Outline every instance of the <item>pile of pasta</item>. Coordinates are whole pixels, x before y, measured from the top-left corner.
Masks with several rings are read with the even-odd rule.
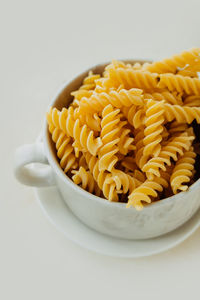
[[[126,202],[128,207],[132,206],[139,210],[145,205],[165,198],[182,191],[186,191],[189,185],[194,182],[196,152],[197,142],[193,128],[195,123],[200,125],[200,80],[197,75],[200,70],[200,48],[194,48],[158,62],[139,64],[141,63],[129,64],[115,60],[106,67],[102,75],[90,72],[78,90],[72,93],[73,100],[69,107],[63,107],[61,111],[53,106],[47,114],[47,119],[50,133],[55,144],[60,165],[64,172],[78,185],[89,192],[112,201]]]

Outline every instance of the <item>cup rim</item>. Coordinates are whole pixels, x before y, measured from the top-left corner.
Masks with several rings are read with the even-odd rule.
[[[82,188],[73,182],[70,177],[65,174],[60,166],[58,160],[54,157],[53,150],[49,141],[49,135],[48,125],[45,117],[43,127],[43,138],[45,153],[47,156],[48,161],[53,169],[53,170],[58,176],[60,178],[76,192],[85,197],[89,198],[93,201],[99,202],[103,205],[107,206],[111,206],[116,208],[127,209],[126,206],[127,203],[110,201],[104,198],[94,195],[87,191]],[[190,193],[191,190],[197,189],[200,184],[200,178],[192,184],[187,191],[178,193],[169,197],[165,198],[147,205],[144,204],[143,211],[144,211],[166,205],[170,202],[179,199],[183,194]],[[52,99],[52,100],[48,106],[48,111],[50,107],[54,105],[54,104],[58,98],[62,93],[67,86],[68,86],[80,76],[96,68],[97,67],[106,65],[111,62],[104,62],[93,66],[89,68],[85,71],[80,73],[67,82],[63,83]],[[143,63],[152,61],[149,59],[120,59],[121,61],[126,62],[139,62]],[[135,207],[130,207],[133,209]]]

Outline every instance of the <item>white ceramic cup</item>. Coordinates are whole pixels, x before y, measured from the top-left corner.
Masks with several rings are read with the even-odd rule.
[[[54,144],[48,131],[47,123],[45,123],[42,143],[37,142],[30,145],[24,145],[17,149],[15,155],[15,167],[14,169],[16,178],[22,183],[28,185],[38,187],[45,187],[55,185],[57,186],[64,200],[75,215],[84,223],[90,227],[102,233],[115,237],[127,239],[144,239],[156,237],[167,233],[177,228],[191,218],[198,209],[200,205],[200,180],[196,181],[187,192],[183,192],[145,207],[142,211],[138,211],[133,208],[126,208],[126,204],[111,202],[102,198],[93,195],[74,184],[72,180],[65,175],[60,166],[57,158]],[[70,93],[78,88],[81,84],[84,77],[88,75],[88,70],[72,81],[63,88],[52,102],[51,105],[60,109],[70,103],[72,99]],[[89,69],[101,74],[106,64],[102,64]],[[27,165],[31,163],[39,163],[48,165],[43,168],[31,168]],[[136,61],[125,61],[133,63]]]

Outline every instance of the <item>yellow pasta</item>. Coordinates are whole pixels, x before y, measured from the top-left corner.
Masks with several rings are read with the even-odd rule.
[[[168,122],[175,120],[179,123],[186,123],[190,124],[194,121],[192,120],[196,120],[199,125],[200,123],[200,107],[191,107],[187,106],[171,105],[166,103],[162,106],[164,106],[165,117]]]
[[[134,105],[133,104],[130,108],[128,107],[123,107],[122,110],[123,113],[127,119],[130,124],[136,129],[137,129],[144,125],[145,116],[145,112],[144,107],[138,107]]]
[[[143,207],[143,203],[141,202],[145,202],[150,204],[152,202],[151,197],[156,197],[158,196],[158,192],[162,192],[163,190],[163,188],[167,188],[168,186],[169,185],[167,180],[163,177],[155,177],[153,181],[148,180],[148,179],[138,187],[132,191],[133,192],[129,195],[128,200],[127,207],[134,206],[136,209],[141,210]]]
[[[125,123],[121,121],[119,124],[119,126],[122,126],[122,129],[120,129],[119,134],[120,139],[118,143],[117,143],[119,150],[120,153],[126,155],[128,152],[136,149],[135,145],[133,144],[134,142],[134,138],[129,135],[131,131],[129,128],[123,127],[123,123]]]
[[[80,101],[82,97],[90,97],[90,96],[92,92],[91,90],[94,90],[96,86],[96,85],[95,81],[99,79],[100,77],[100,75],[98,74],[93,74],[93,73],[91,70],[88,75],[83,81],[83,83],[78,90],[71,93],[72,97],[73,95],[75,99],[76,100]]]
[[[160,156],[151,159],[143,166],[142,171],[146,173],[147,177],[149,180],[153,180],[155,176],[160,177],[160,170],[166,171],[166,165],[170,166],[172,162],[171,161],[172,158],[175,161],[179,160],[178,159],[178,155],[183,155],[185,151],[188,151],[191,146],[192,141],[194,140],[194,136],[188,136],[187,132],[173,138],[164,146],[163,146],[159,155]]]
[[[155,62],[147,66],[146,69],[147,70],[154,73],[175,73],[178,67],[179,68],[183,68],[185,65],[190,64],[195,64],[195,62],[200,60],[199,53],[200,55],[200,48],[194,48],[190,50],[182,52],[181,54],[175,55],[170,58],[165,59],[161,61]]]
[[[179,159],[176,163],[171,176],[170,179],[170,183],[174,194],[175,194],[179,191],[185,191],[189,188],[188,187],[187,183],[189,183],[193,175],[194,166],[196,155],[194,152],[194,150],[192,146],[189,151],[185,152],[183,156],[179,158]]]
[[[79,89],[71,93],[73,97],[72,103],[67,107],[63,106],[61,110],[52,107],[47,114],[48,128],[52,138],[60,165],[64,172],[78,185],[90,193],[114,202],[125,202],[128,207],[132,206],[139,210],[149,204],[182,191],[186,191],[197,177],[198,173],[194,177],[196,154],[200,155],[200,144],[198,130],[200,122],[200,80],[197,75],[200,70],[200,48],[195,48],[159,62],[147,63],[137,63],[132,64],[114,60],[105,68],[101,75],[89,72]]]
[[[146,110],[145,119],[144,140],[143,139],[144,146],[143,155],[148,157],[153,156],[157,157],[159,155],[161,148],[162,135],[161,135],[163,131],[164,115],[163,102],[159,101],[155,101],[151,99],[150,98],[147,102],[146,106],[147,106]]]
[[[74,149],[72,145],[72,141],[71,138],[66,136],[61,130],[50,123],[49,126],[49,131],[52,135],[52,139],[56,145],[57,155],[60,160],[60,165],[64,172],[66,173],[71,169],[76,169],[78,164],[75,156]]]
[[[122,189],[122,191],[125,195],[129,190],[130,193],[139,186],[142,182],[137,179],[133,176],[131,176],[128,174],[127,174],[120,170],[116,170],[116,169],[112,171],[112,176],[106,179],[106,182],[110,184],[113,182],[115,183],[116,189],[119,193]]]
[[[120,110],[118,109],[113,109],[112,105],[110,103],[109,105],[105,107],[102,113],[101,129],[101,139],[103,144],[100,150],[98,155],[100,160],[99,161],[99,167],[100,171],[102,171],[106,170],[111,171],[114,166],[118,160],[117,156],[115,155],[119,150],[119,146],[118,148],[117,143],[120,141],[119,132],[120,129],[118,125],[120,121],[119,114]]]
[[[99,187],[102,191],[105,197],[110,201],[118,201],[118,196],[116,190],[115,182],[109,183],[105,181],[112,176],[111,174],[103,171],[100,171],[99,166],[99,159],[94,156],[93,156],[88,152],[84,154],[84,155],[90,171],[92,174]]]
[[[161,88],[166,88],[166,86],[169,90],[170,91],[176,91],[181,93],[184,92],[189,95],[196,94],[194,95],[199,95],[200,93],[200,79],[198,78],[193,78],[185,76],[170,74],[161,74],[160,76],[160,80],[158,84],[158,87]]]
[[[63,108],[62,111],[58,111],[55,107],[54,110],[54,115],[59,116],[59,125],[62,130],[69,136],[75,139],[74,143],[73,143],[75,148],[76,147],[81,151],[88,151],[92,154],[95,155],[102,144],[101,138],[100,137],[96,138],[94,136],[94,132],[88,128],[89,127],[85,124],[86,125],[80,125],[80,120],[74,118],[74,109],[70,106],[69,109]]]
[[[109,77],[109,70],[114,69],[123,68],[128,69],[126,68],[130,68],[134,70],[138,70],[142,69],[143,66],[139,63],[136,63],[132,65],[128,63],[129,64],[125,64],[124,62],[116,60],[112,60],[112,64],[111,62],[108,66],[107,65],[104,72],[104,76],[107,77]]]
[[[92,175],[89,171],[86,171],[84,167],[81,166],[79,169],[80,170],[73,170],[72,173],[73,174],[72,179],[77,185],[81,185],[82,188],[90,192],[90,193],[94,193],[95,195],[100,196],[101,192],[101,191],[97,184]]]
[[[135,156],[135,160],[138,167],[142,170],[143,167],[146,163],[148,159],[148,156],[143,155],[144,147],[144,128],[142,128],[135,132],[135,141],[136,147]]]
[[[115,69],[110,69],[109,72],[109,80],[104,84],[108,87],[117,87],[122,84],[123,84],[125,89],[136,88],[149,89],[156,88],[158,80],[156,79],[158,78],[157,74],[151,73],[147,71],[135,70],[131,68],[126,68],[128,69],[122,68],[119,68]]]
[[[163,100],[168,103],[171,104],[175,104],[182,105],[183,103],[182,99],[182,95],[177,93],[178,92],[171,92],[164,90],[166,91],[157,91],[151,94],[149,93],[145,93],[144,96],[145,99],[153,99],[158,101]]]
[[[100,93],[93,93],[91,97],[89,98],[85,98],[84,96],[80,102],[80,108],[81,112],[89,113],[101,112],[103,108],[109,104],[111,104],[115,107],[118,108],[125,107],[129,107],[134,104],[135,105],[143,105],[143,99],[142,90],[138,89],[132,89],[128,90],[122,89],[120,91],[112,90],[111,90],[107,93],[104,92]]]

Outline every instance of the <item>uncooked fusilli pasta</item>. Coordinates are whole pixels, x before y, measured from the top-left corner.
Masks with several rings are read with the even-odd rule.
[[[194,152],[193,147],[191,147],[189,151],[185,152],[182,157],[180,157],[176,163],[171,175],[170,179],[170,183],[174,194],[175,194],[179,191],[185,191],[189,188],[188,187],[187,183],[189,183],[191,179],[193,174],[194,166],[196,155]]]
[[[199,48],[195,48],[188,51],[185,51],[180,54],[172,56],[171,58],[168,58],[161,61],[155,62],[147,66],[146,69],[151,72],[158,73],[175,73],[178,68],[183,68],[185,65],[190,64],[188,65],[194,64],[200,60],[199,53],[200,55],[200,50]]]
[[[95,74],[91,71],[77,90],[71,93],[73,99],[69,107],[65,106],[60,110],[55,107],[51,108],[47,114],[48,127],[61,168],[77,185],[96,196],[103,197],[111,201],[125,202],[128,208],[132,206],[139,210],[152,202],[160,200],[182,191],[186,191],[189,187],[198,177],[198,173],[195,174],[195,162],[196,156],[200,155],[199,127],[200,121],[200,80],[197,75],[200,70],[200,48],[195,48],[159,62],[136,63],[132,64],[114,60],[109,64],[101,74]]]
[[[169,90],[170,91],[176,91],[181,93],[184,92],[189,95],[195,94],[193,95],[199,95],[200,93],[200,79],[198,78],[193,78],[186,76],[170,74],[161,74],[160,77],[160,81],[158,85],[159,88],[166,88],[166,86]]]

